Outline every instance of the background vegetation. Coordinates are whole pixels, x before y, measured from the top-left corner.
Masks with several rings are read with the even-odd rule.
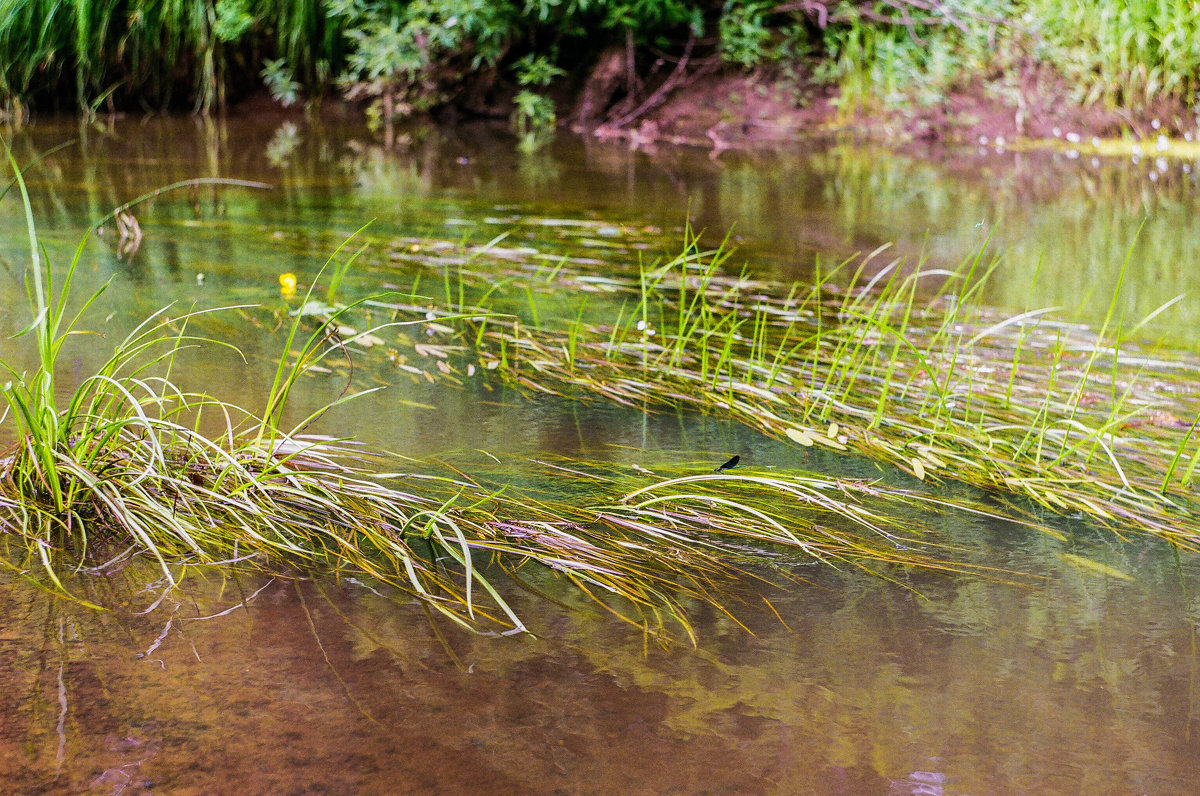
[[[626,105],[608,120],[623,121],[660,90],[704,70],[772,70],[785,80],[838,87],[836,102],[847,112],[869,106],[936,105],[957,89],[970,88],[1015,106],[1034,85],[1062,84],[1076,102],[1137,111],[1170,106],[1177,127],[1191,126],[1200,67],[1200,9],[1185,0],[1120,0],[1099,4],[1075,0],[800,0],[796,2],[689,0],[246,0],[3,0],[0,4],[0,110],[17,119],[33,109],[65,111],[193,109],[207,114],[265,87],[283,104],[310,103],[335,94],[366,101],[380,118],[452,106],[470,113],[512,115],[519,128],[552,125],[556,106],[611,60],[620,84],[605,96],[608,107]]]

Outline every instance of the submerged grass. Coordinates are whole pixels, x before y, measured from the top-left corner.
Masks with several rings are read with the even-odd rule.
[[[594,270],[559,261],[549,286],[532,264],[490,252],[401,255],[397,258],[425,268],[457,268],[457,280],[489,285],[474,307],[454,303],[444,310],[468,314],[497,309],[520,314],[520,302],[504,299],[505,290],[533,303],[535,292],[607,297],[612,316],[584,321],[585,306],[566,307],[559,322],[490,316],[467,334],[482,370],[496,370],[512,383],[528,390],[598,396],[632,406],[673,405],[717,413],[798,445],[850,449],[899,466],[919,478],[947,477],[1032,501],[1058,513],[1087,515],[1120,531],[1147,530],[1188,548],[1200,547],[1195,480],[1200,454],[1200,398],[1188,380],[1195,363],[1132,343],[1168,304],[1133,324],[1119,310],[1120,282],[1098,331],[1055,319],[1056,308],[1035,308],[1006,318],[983,304],[984,287],[999,263],[981,252],[953,271],[879,262],[885,247],[858,262],[819,274],[813,284],[788,288],[727,272],[728,249],[699,253],[690,237],[683,255],[663,265],[597,277]],[[419,308],[393,305],[394,318]]]
[[[796,579],[795,564],[809,562],[859,567],[893,579],[903,565],[1008,578],[1016,575],[955,562],[961,554],[908,518],[912,505],[942,509],[937,501],[867,483],[802,474],[689,474],[636,485],[580,463],[538,464],[569,485],[587,484],[570,500],[520,493],[503,479],[492,483],[457,472],[415,472],[411,461],[365,457],[342,440],[303,434],[318,414],[364,393],[345,394],[289,428],[283,425],[286,405],[301,376],[389,328],[416,325],[448,331],[447,322],[465,322],[460,312],[444,312],[436,325],[424,316],[392,319],[358,332],[345,323],[353,313],[406,306],[380,297],[333,305],[344,271],[363,251],[340,247],[321,271],[334,274],[325,302],[314,300],[311,287],[287,329],[284,351],[260,413],[179,387],[174,378],[180,351],[209,341],[188,333],[189,323],[221,309],[155,313],[126,336],[103,365],[63,401],[56,386],[57,366],[68,338],[82,332],[82,318],[106,288],[102,287],[74,308],[69,291],[88,238],[81,241],[57,288],[41,250],[25,182],[10,156],[26,219],[31,258],[26,272],[32,321],[19,336],[34,343],[38,367],[23,373],[7,364],[6,414],[14,444],[0,455],[0,527],[15,541],[3,562],[22,575],[66,593],[66,572],[93,574],[119,570],[134,556],[156,561],[168,586],[177,582],[179,566],[232,565],[276,572],[329,572],[387,583],[464,628],[498,633],[527,629],[506,600],[500,579],[536,590],[526,567],[548,572],[649,634],[691,633],[687,607],[700,603],[729,611],[737,604],[737,584],[749,576],[781,583]],[[476,339],[501,351],[491,362],[519,380],[522,368],[547,375],[530,342],[559,340],[557,332],[471,307]],[[593,372],[596,340],[581,308],[555,355],[565,377]],[[663,322],[646,298],[665,274],[642,276],[643,298],[614,345],[623,351],[636,330]],[[466,276],[444,280],[447,302],[465,310]],[[642,378],[658,355],[645,348],[630,348]],[[424,352],[448,358],[447,350],[425,342]],[[769,338],[763,315],[761,350]],[[535,288],[522,294],[536,305]]]

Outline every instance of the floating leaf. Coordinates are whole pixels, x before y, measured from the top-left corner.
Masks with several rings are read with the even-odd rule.
[[[437,357],[443,359],[448,357],[447,350],[443,347],[429,344],[417,343],[414,346],[415,351],[420,355]]]
[[[806,447],[810,447],[814,444],[813,439],[806,430],[797,428],[788,428],[785,432],[787,437],[797,443]]]
[[[818,443],[823,446],[843,451],[847,450],[847,446],[838,440],[822,436],[818,434],[812,437],[813,442]]]
[[[367,347],[372,347],[378,345],[383,345],[385,341],[381,338],[375,335],[368,333],[363,333],[352,340],[351,342]]]

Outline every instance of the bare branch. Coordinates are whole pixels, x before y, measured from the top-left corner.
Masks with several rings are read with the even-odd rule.
[[[679,86],[687,76],[686,71],[695,42],[695,33],[689,33],[689,37],[683,54],[667,79],[644,101],[631,111],[611,120],[609,124],[615,128],[621,127],[636,119],[663,102],[669,93]]]

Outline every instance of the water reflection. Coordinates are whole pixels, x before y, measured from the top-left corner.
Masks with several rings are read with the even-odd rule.
[[[674,252],[686,216],[715,244],[731,229],[751,269],[789,279],[806,277],[818,259],[827,267],[890,242],[892,255],[947,266],[973,254],[991,233],[991,250],[1005,261],[987,299],[1008,309],[1059,305],[1092,319],[1103,317],[1129,251],[1124,295],[1117,305],[1129,327],[1177,294],[1197,295],[1199,275],[1187,265],[1200,255],[1197,173],[1190,163],[1172,160],[1074,159],[1056,153],[935,152],[922,157],[854,146],[799,145],[792,150],[751,153],[724,152],[716,161],[700,150],[661,148],[650,154],[614,144],[561,136],[549,148],[523,154],[504,132],[485,127],[415,129],[386,151],[364,129],[349,121],[155,119],[118,121],[105,130],[43,123],[15,136],[14,149],[23,162],[67,139],[79,142],[39,164],[29,176],[42,226],[66,248],[85,225],[120,204],[170,182],[195,177],[233,177],[271,182],[276,189],[257,194],[211,187],[162,198],[140,210],[149,248],[183,226],[193,250],[181,252],[188,269],[232,276],[263,257],[273,235],[281,236],[274,257],[318,258],[368,219],[376,218],[374,233],[457,238],[481,232],[469,227],[501,205],[521,215],[590,218],[666,230],[655,249]],[[1200,303],[1191,298],[1172,309],[1157,328],[1192,346],[1199,338]],[[144,272],[163,259],[153,250],[127,264],[131,273]],[[0,215],[15,221],[16,203],[3,203]],[[15,259],[14,239],[5,239],[2,251]],[[449,217],[469,225],[447,228]]]
[[[742,611],[753,638],[720,612],[695,610],[701,646],[644,647],[640,635],[581,601],[566,612],[519,591],[506,596],[542,637],[494,639],[434,628],[418,608],[375,592],[368,584],[193,576],[153,612],[139,614],[160,592],[153,570],[131,571],[88,594],[114,607],[106,613],[87,611],[5,576],[0,585],[7,607],[0,624],[6,723],[0,758],[10,793],[53,789],[92,792],[267,792],[509,793],[701,793],[1186,792],[1200,758],[1192,729],[1198,715],[1196,627],[1198,568],[1177,569],[1164,546],[1151,543],[1115,550],[1149,574],[1135,581],[1109,580],[1082,571],[1054,570],[1041,589],[931,575],[905,579],[906,589],[848,572],[814,569],[810,588],[768,593],[787,628],[766,611]],[[1036,543],[992,548],[1007,563],[1043,567]],[[536,583],[571,601],[548,577]]]

